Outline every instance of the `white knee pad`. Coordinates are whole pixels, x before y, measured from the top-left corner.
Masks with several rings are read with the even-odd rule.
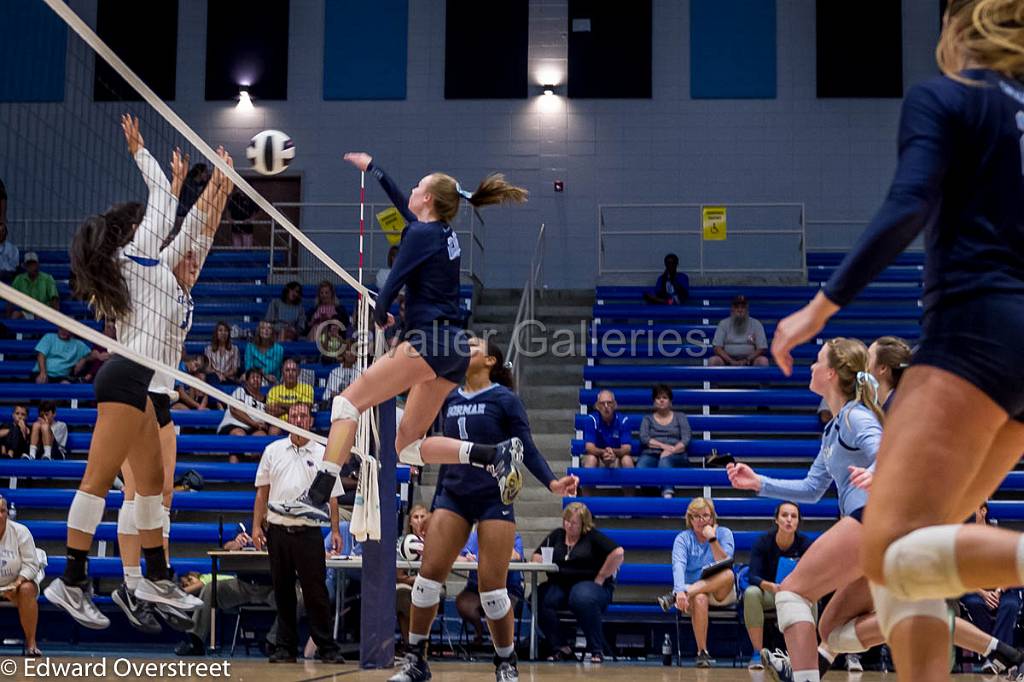
[[[164,538],[169,538],[170,526],[171,526],[170,513],[170,508],[161,504],[162,517],[162,521],[163,527],[162,534]]]
[[[124,535],[137,535],[138,531],[135,520],[135,501],[124,501],[118,513],[117,524],[117,533]]]
[[[346,397],[338,395],[332,402],[331,421],[333,422],[341,420],[358,421],[360,416],[360,412]]]
[[[163,529],[162,494],[148,496],[137,494],[135,500],[135,520],[138,531],[158,529]]]
[[[792,625],[801,622],[807,622],[813,625],[815,621],[811,602],[794,592],[788,591],[781,591],[776,594],[775,598],[778,627],[783,632]]]
[[[93,535],[102,519],[105,508],[105,499],[79,490],[75,494],[69,510],[67,525],[70,528]]]
[[[425,462],[423,461],[420,449],[424,439],[420,438],[415,441],[404,448],[399,453],[399,461],[404,464],[419,466],[424,466]]]
[[[928,617],[948,622],[950,615],[945,599],[930,599],[915,601],[904,600],[895,596],[892,591],[872,582],[870,586],[874,602],[877,617],[882,634],[888,640],[893,627],[903,620],[915,617]]]
[[[885,585],[894,596],[904,600],[943,599],[959,596],[967,591],[959,576],[956,560],[956,536],[962,525],[945,525],[918,529],[891,543],[885,552],[883,570]]]
[[[855,620],[851,620],[843,625],[833,630],[829,635],[826,641],[831,650],[836,653],[860,653],[866,650],[856,633]]]
[[[506,587],[502,589],[484,592],[479,594],[483,611],[489,620],[496,621],[504,617],[511,609],[511,602]]]
[[[439,582],[425,578],[421,575],[417,575],[414,581],[411,597],[411,601],[414,606],[421,608],[430,608],[438,604],[440,601],[443,585]]]

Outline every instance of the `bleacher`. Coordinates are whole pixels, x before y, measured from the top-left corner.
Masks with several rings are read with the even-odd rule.
[[[608,616],[616,621],[665,621],[653,599],[672,589],[670,553],[692,496],[712,496],[721,524],[735,531],[737,563],[746,564],[754,538],[768,529],[778,501],[731,489],[724,469],[704,468],[703,460],[714,451],[744,460],[761,473],[785,479],[802,479],[819,449],[821,423],[815,412],[821,398],[808,390],[809,366],[829,337],[852,336],[868,343],[882,335],[902,336],[912,342],[919,337],[923,265],[923,253],[905,253],[849,306],[836,315],[818,337],[795,349],[796,370],[787,378],[775,367],[708,367],[707,358],[714,354],[709,344],[718,321],[729,316],[731,299],[742,292],[750,303],[750,315],[763,323],[770,342],[777,322],[811,299],[841,261],[842,253],[808,254],[808,286],[694,286],[684,306],[656,306],[643,302],[644,286],[597,286],[591,331],[571,448],[575,473],[590,493],[579,499],[564,498],[562,506],[581,500],[595,517],[597,526],[626,548],[626,560],[618,574],[615,603]],[[583,433],[600,389],[611,389],[635,436],[642,418],[651,411],[651,386],[666,382],[673,390],[673,408],[686,413],[694,435],[687,451],[690,469],[632,469],[582,468]],[[1024,522],[1024,473],[1011,472],[990,505],[991,517],[1005,523]],[[816,536],[836,521],[838,510],[834,486],[818,504],[802,504],[803,530]],[[723,618],[730,632],[712,636],[710,641],[741,642],[749,648],[740,619]],[[668,500],[659,495],[662,486],[674,487],[676,495]],[[730,656],[738,653],[729,648],[717,653]],[[640,444],[634,437],[632,447],[636,453]]]

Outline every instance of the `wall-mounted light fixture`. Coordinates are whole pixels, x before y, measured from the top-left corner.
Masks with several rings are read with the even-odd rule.
[[[236,111],[243,112],[250,112],[254,110],[254,105],[248,91],[242,88],[239,93],[238,102],[236,106]]]

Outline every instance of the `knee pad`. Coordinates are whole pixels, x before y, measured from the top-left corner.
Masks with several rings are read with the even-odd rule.
[[[903,600],[944,599],[961,595],[967,591],[960,578],[956,562],[956,536],[962,525],[945,525],[918,529],[894,541],[885,551],[883,569],[885,585],[893,596]]]
[[[162,494],[148,496],[137,494],[135,501],[135,518],[136,526],[139,531],[158,529],[163,529]]]
[[[506,587],[502,589],[484,592],[480,592],[481,605],[486,616],[489,620],[496,621],[504,617],[511,609],[511,602]]]
[[[834,629],[829,635],[826,641],[831,650],[836,653],[860,653],[866,650],[856,633],[855,624],[856,620],[851,620],[841,626]]]
[[[67,525],[70,528],[93,535],[102,519],[105,508],[105,499],[79,490],[75,494],[69,510]]]
[[[871,582],[870,586],[874,602],[877,617],[882,634],[888,640],[893,627],[903,620],[915,617],[927,617],[945,621],[949,620],[950,612],[944,599],[931,599],[912,601],[898,598],[886,587]]]
[[[781,631],[785,632],[791,625],[801,622],[806,622],[813,625],[815,621],[811,602],[794,592],[788,591],[779,591],[775,597],[778,626]]]
[[[360,412],[348,399],[343,396],[339,395],[332,402],[331,421],[333,422],[341,420],[358,421],[360,417]]]
[[[118,513],[117,524],[117,533],[124,535],[137,535],[138,531],[135,520],[135,501],[124,501]]]
[[[421,575],[417,575],[414,582],[411,597],[411,601],[414,606],[421,608],[430,608],[436,606],[440,601],[442,589],[442,583],[425,578]]]
[[[171,523],[170,516],[170,508],[166,506],[161,505],[162,518],[162,522],[163,526],[162,534],[164,538],[169,538],[170,527]]]
[[[426,465],[422,458],[420,450],[424,439],[420,438],[411,443],[399,452],[399,461],[404,464],[419,466]]]

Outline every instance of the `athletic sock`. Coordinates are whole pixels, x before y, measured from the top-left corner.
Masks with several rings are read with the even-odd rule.
[[[141,566],[124,566],[123,569],[124,578],[126,586],[129,592],[134,594],[137,587],[142,578]]]
[[[88,551],[66,547],[66,554],[67,561],[63,578],[63,582],[67,585],[73,587],[85,587],[88,583]]]
[[[165,554],[163,546],[159,546],[150,548],[142,548],[143,556],[146,562],[146,567],[145,576],[148,580],[153,581],[165,580],[169,579],[169,573]]]
[[[459,458],[461,463],[466,464],[471,464],[480,467],[484,467],[493,463],[497,448],[492,445],[486,445],[464,442],[460,447]]]
[[[422,658],[426,658],[426,647],[429,640],[429,635],[421,635],[410,632],[408,646],[408,651]]]
[[[500,659],[507,659],[511,657],[515,650],[514,644],[511,644],[505,647],[500,647],[495,644],[494,648],[497,655]]]
[[[43,450],[44,454],[43,455],[44,459],[52,459],[52,446],[48,445],[44,445]]]
[[[992,637],[989,642],[985,650],[982,655],[987,658],[997,647],[999,643],[999,639]]]
[[[337,479],[337,474],[326,471],[319,471],[309,489],[308,496],[311,502],[318,506],[325,505],[330,498]]]
[[[317,467],[318,471],[322,472],[326,472],[336,476],[340,474],[341,466],[328,460],[322,460]]]
[[[805,670],[801,671],[793,671],[793,682],[820,682],[820,677],[817,670]]]
[[[834,662],[836,655],[823,646],[819,646],[817,650],[818,656],[818,668],[820,676],[824,676],[831,668]]]
[[[29,454],[32,460],[37,458],[38,446],[36,445],[30,445],[29,450]]]

